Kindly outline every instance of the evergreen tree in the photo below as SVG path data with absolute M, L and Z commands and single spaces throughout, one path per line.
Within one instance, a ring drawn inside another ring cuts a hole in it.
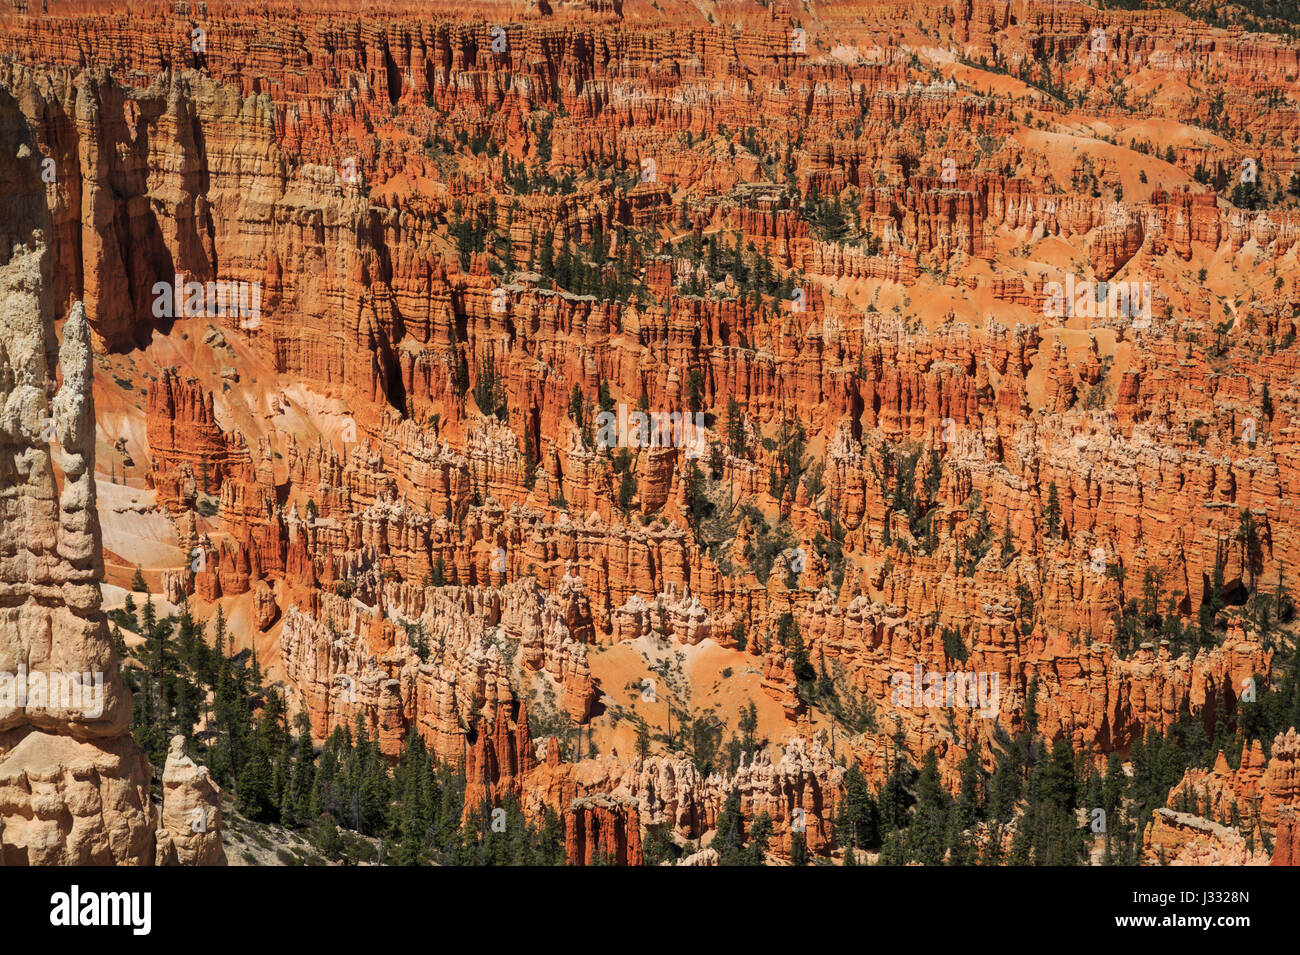
M 907 835 L 906 851 L 909 858 L 927 865 L 938 865 L 944 862 L 947 850 L 948 817 L 950 798 L 942 786 L 937 763 L 937 754 L 932 747 L 926 752 L 915 788 L 915 803 Z
M 867 781 L 856 765 L 850 765 L 844 775 L 845 801 L 842 809 L 837 839 L 842 844 L 864 848 L 879 846 L 879 816 L 876 804 L 872 797 Z
M 740 809 L 740 796 L 738 790 L 733 789 L 727 796 L 717 818 L 715 835 L 712 847 L 718 854 L 720 866 L 745 865 L 743 821 Z
M 581 389 L 576 382 L 573 386 L 570 397 L 569 412 L 571 418 L 580 429 L 583 425 L 583 397 Z
M 809 862 L 809 856 L 807 848 L 805 835 L 801 831 L 792 833 L 790 860 L 792 865 L 797 866 L 806 866 Z
M 1059 539 L 1061 535 L 1061 507 L 1057 487 L 1054 481 L 1049 483 L 1048 498 L 1043 514 L 1048 536 L 1053 539 Z
M 619 508 L 626 511 L 630 508 L 635 498 L 637 487 L 636 481 L 629 467 L 621 475 L 617 501 Z
M 239 773 L 236 785 L 237 806 L 242 814 L 255 821 L 266 821 L 276 818 L 272 781 L 272 770 L 266 755 L 259 746 L 254 746 Z

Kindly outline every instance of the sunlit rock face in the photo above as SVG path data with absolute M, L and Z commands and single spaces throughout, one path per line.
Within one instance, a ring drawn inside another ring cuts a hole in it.
M 716 4 L 717 20 L 678 0 L 570 4 L 396 4 L 381 17 L 271 4 L 255 23 L 231 4 L 177 16 L 115 7 L 0 26 L 3 218 L 2 534 L 0 619 L 12 664 L 104 671 L 105 709 L 92 719 L 0 706 L 7 852 L 152 857 L 146 769 L 124 735 L 130 711 L 98 610 L 100 559 L 94 476 L 152 492 L 150 516 L 170 528 L 165 561 L 124 537 L 119 565 L 164 563 L 164 593 L 208 615 L 219 605 L 318 739 L 361 718 L 390 757 L 415 730 L 442 761 L 465 765 L 474 794 L 563 811 L 570 862 L 638 859 L 641 827 L 668 823 L 682 840 L 703 837 L 737 787 L 744 817 L 773 820 L 773 852 L 837 850 L 831 820 L 849 763 L 878 785 L 901 748 L 915 765 L 933 748 L 944 784 L 955 790 L 967 754 L 991 768 L 996 734 L 1025 730 L 1031 686 L 1037 731 L 1102 759 L 1194 713 L 1207 724 L 1270 684 L 1276 647 L 1261 631 L 1257 598 L 1294 585 L 1297 564 L 1296 255 L 1297 49 L 1264 32 L 1217 29 L 1168 11 L 1106 11 L 1044 3 Z M 74 798 L 124 807 L 115 832 L 59 847 L 24 786 L 72 786 L 22 747 L 38 733 L 69 747 L 104 746 Z M 704 774 L 677 746 L 684 716 L 735 740 L 751 702 L 758 729 L 744 760 Z M 1230 836 L 1165 813 L 1148 839 L 1194 858 L 1246 860 Z M 872 718 L 848 719 L 814 688 L 820 676 Z M 1293 834 L 1289 797 L 1268 806 L 1266 827 Z M 961 706 L 944 698 L 955 674 L 985 689 Z
M 101 605 L 102 560 L 94 478 L 95 430 L 91 333 L 82 305 L 72 306 L 57 340 L 50 283 L 49 218 L 44 201 L 36 143 L 10 92 L 0 89 L 0 125 L 6 146 L 0 157 L 0 328 L 0 647 L 0 856 L 5 864 L 152 864 L 157 820 L 149 798 L 150 766 L 130 736 L 131 698 L 121 680 Z

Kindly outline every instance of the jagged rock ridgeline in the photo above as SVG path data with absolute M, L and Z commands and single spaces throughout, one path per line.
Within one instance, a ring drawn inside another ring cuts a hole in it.
M 253 15 L 218 2 L 187 12 L 102 5 L 93 16 L 19 17 L 0 25 L 0 71 L 42 164 L 53 318 L 94 343 L 115 373 L 95 383 L 146 464 L 124 486 L 151 492 L 187 562 L 160 570 L 166 596 L 235 613 L 237 643 L 273 669 L 318 738 L 361 719 L 391 758 L 415 730 L 442 762 L 465 764 L 474 802 L 510 795 L 564 812 L 569 861 L 640 860 L 642 827 L 665 825 L 682 841 L 703 838 L 735 791 L 744 817 L 773 820 L 773 852 L 832 851 L 844 757 L 880 783 L 896 739 L 914 762 L 934 747 L 945 786 L 969 752 L 989 767 L 998 733 L 1023 731 L 1031 685 L 1039 732 L 1102 756 L 1193 716 L 1209 724 L 1272 678 L 1274 646 L 1240 607 L 1300 571 L 1295 519 L 1296 211 L 1284 191 L 1296 166 L 1296 49 L 1272 37 L 1212 28 L 1171 13 L 1026 3 L 723 5 L 707 18 L 691 4 L 597 3 L 463 9 L 401 5 L 355 15 L 272 4 Z M 721 698 L 733 723 L 750 696 L 762 703 L 767 738 L 731 772 L 704 777 L 676 755 L 620 759 L 639 677 L 678 661 L 691 690 Z M 958 667 L 998 680 L 988 712 L 895 704 L 896 676 Z M 698 438 L 601 446 L 593 418 L 643 408 L 699 415 Z M 1174 815 L 1157 818 L 1161 846 L 1199 840 L 1222 861 L 1246 858 L 1228 835 Z M 599 755 L 567 762 L 530 737 L 527 706 L 538 720 L 575 726 Z M 871 712 L 846 735 L 825 706 L 826 684 Z M 1141 291 L 1142 315 L 1112 313 L 1100 282 Z M 1268 188 L 1235 197 L 1222 178 L 1256 161 Z M 209 858 L 204 839 L 160 845 L 159 858 Z M 1203 629 L 1190 649 L 1181 622 Z
M 293 605 L 287 610 L 280 645 L 292 700 L 301 702 L 321 736 L 337 725 L 352 725 L 358 712 L 378 730 L 381 750 L 395 756 L 411 727 L 422 731 L 440 758 L 456 762 L 464 756 L 467 728 L 480 719 L 493 719 L 500 704 L 514 702 L 509 661 L 501 650 L 507 642 L 518 646 L 518 663 L 526 672 L 542 674 L 555 688 L 570 720 L 586 722 L 596 698 L 581 632 L 582 618 L 567 622 L 561 596 L 541 591 L 530 578 L 499 588 L 422 588 L 393 583 L 378 592 L 375 606 L 323 592 L 315 596 L 316 614 Z M 415 644 L 425 640 L 424 660 Z
M 843 768 L 835 764 L 820 739 L 789 738 L 776 761 L 764 750 L 742 761 L 734 774 L 715 773 L 704 778 L 691 760 L 682 756 L 651 756 L 624 762 L 616 754 L 573 762 L 562 761 L 557 739 L 535 740 L 530 735 L 526 703 L 521 705 L 512 725 L 510 706 L 500 705 L 490 723 L 484 720 L 466 759 L 466 811 L 515 796 L 529 819 L 539 819 L 547 806 L 562 810 L 566 829 L 566 857 L 571 865 L 590 865 L 610 858 L 618 864 L 641 865 L 641 827 L 659 827 L 684 840 L 696 840 L 713 830 L 729 794 L 738 794 L 742 816 L 749 821 L 765 815 L 772 824 L 772 850 L 787 855 L 797 833 L 812 851 L 826 851 L 833 843 L 833 822 L 842 794 Z

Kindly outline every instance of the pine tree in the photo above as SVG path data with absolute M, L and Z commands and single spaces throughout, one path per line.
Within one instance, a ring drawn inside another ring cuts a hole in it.
M 803 641 L 800 629 L 791 614 L 785 613 L 778 620 L 778 642 L 784 647 L 798 681 L 803 682 L 814 680 L 816 676 Z
M 981 784 L 982 768 L 973 750 L 963 759 L 959 793 L 954 813 L 956 824 L 960 830 L 970 830 L 984 815 L 980 790 Z
M 236 785 L 237 804 L 241 812 L 250 819 L 257 821 L 264 821 L 274 819 L 274 807 L 271 764 L 260 746 L 254 746 L 239 773 Z
M 691 413 L 701 411 L 703 404 L 704 374 L 698 369 L 693 369 L 688 376 L 687 387 L 687 407 Z
M 877 797 L 881 831 L 901 830 L 908 825 L 907 807 L 908 803 L 907 786 L 911 773 L 910 769 L 903 754 L 901 734 L 895 736 L 893 742 L 895 755 L 893 765 L 889 774 Z
M 554 271 L 554 233 L 550 229 L 542 234 L 539 242 L 540 248 L 538 268 L 539 273 L 545 278 L 550 278 Z
M 153 599 L 150 595 L 144 602 L 144 607 L 140 608 L 139 627 L 141 636 L 148 638 L 159 621 L 157 617 L 157 612 L 153 607 Z
M 1048 535 L 1053 539 L 1059 539 L 1061 535 L 1061 509 L 1057 487 L 1054 481 L 1049 484 L 1048 495 L 1048 500 L 1043 513 Z
M 906 850 L 910 858 L 926 865 L 941 865 L 947 853 L 946 839 L 950 798 L 944 789 L 939 775 L 936 752 L 932 747 L 926 753 L 916 785 L 916 800 L 908 833 Z
M 758 722 L 756 706 L 751 699 L 748 708 L 742 709 L 739 724 L 739 728 L 741 732 L 741 747 L 744 752 L 751 753 L 758 748 L 757 728 Z
M 1077 823 L 1078 787 L 1075 775 L 1075 754 L 1067 739 L 1061 736 L 1052 746 L 1050 757 L 1039 762 L 1031 782 L 1032 824 L 1033 860 L 1036 865 L 1078 865 L 1083 859 L 1086 847 L 1084 830 Z
M 794 832 L 792 836 L 790 859 L 792 865 L 797 866 L 808 866 L 809 858 L 804 832 Z
M 718 815 L 716 823 L 716 832 L 712 847 L 718 853 L 720 866 L 744 865 L 744 853 L 743 820 L 740 809 L 740 796 L 738 790 L 733 789 L 728 795 Z
M 310 720 L 304 708 L 299 713 L 295 726 L 297 735 L 292 755 L 292 767 L 288 777 L 287 795 L 281 810 L 282 821 L 289 825 L 301 825 L 310 818 L 310 801 L 315 779 L 315 763 Z
M 216 615 L 214 640 L 216 653 L 223 659 L 226 657 L 225 638 L 226 634 L 226 622 L 223 608 L 218 604 Z
M 525 486 L 531 489 L 535 484 L 536 478 L 536 471 L 539 461 L 539 457 L 536 444 L 531 427 L 526 427 L 525 432 L 524 461 L 524 480 Z
M 879 822 L 877 806 L 872 798 L 867 781 L 856 765 L 850 765 L 845 774 L 845 804 L 842 812 L 840 840 L 848 845 L 863 848 L 879 845 Z
M 726 413 L 727 418 L 726 433 L 727 445 L 732 454 L 738 457 L 743 457 L 747 455 L 747 444 L 743 409 L 734 398 L 729 398 Z
M 571 391 L 569 407 L 570 416 L 575 423 L 580 429 L 583 425 L 583 397 L 581 389 L 579 385 L 575 383 Z
M 742 856 L 742 864 L 750 866 L 760 866 L 765 864 L 768 847 L 773 828 L 771 820 L 766 813 L 761 813 L 752 822 Z
M 644 721 L 638 724 L 636 736 L 636 748 L 639 757 L 643 759 L 648 756 L 650 749 L 650 738 L 648 728 Z
M 617 501 L 619 508 L 625 511 L 630 508 L 635 498 L 637 485 L 630 467 L 621 474 Z
M 906 864 L 907 858 L 904 849 L 904 833 L 896 830 L 889 833 L 884 839 L 876 864 L 880 866 L 900 866 Z
M 427 830 L 431 822 L 427 789 L 431 783 L 427 756 L 422 737 L 412 728 L 405 742 L 399 767 L 400 805 L 398 812 L 398 848 L 395 861 L 397 865 L 412 866 L 421 864 Z

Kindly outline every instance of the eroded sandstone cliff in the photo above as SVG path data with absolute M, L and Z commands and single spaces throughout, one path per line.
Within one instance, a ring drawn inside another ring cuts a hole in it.
M 0 88 L 11 91 L 32 156 L 51 161 L 55 176 L 23 200 L 48 219 L 51 309 L 106 351 L 104 430 L 133 447 L 123 486 L 150 490 L 172 529 L 168 548 L 122 558 L 158 572 L 168 597 L 232 613 L 237 647 L 254 651 L 319 738 L 360 718 L 392 758 L 414 729 L 444 763 L 465 766 L 473 802 L 518 796 L 533 819 L 547 805 L 565 813 L 569 861 L 638 860 L 641 827 L 668 825 L 680 841 L 704 837 L 733 791 L 745 816 L 774 822 L 773 851 L 831 852 L 846 763 L 880 784 L 902 748 L 915 765 L 933 748 L 945 786 L 955 791 L 968 753 L 989 769 L 1005 735 L 1033 728 L 1099 760 L 1194 717 L 1210 729 L 1270 686 L 1297 562 L 1296 317 L 1300 294 L 1295 205 L 1297 48 L 1277 38 L 1212 28 L 1170 12 L 1024 3 L 755 5 L 716 23 L 688 3 L 560 5 L 519 18 L 506 5 L 358 14 L 208 4 L 172 30 L 159 10 L 13 18 L 0 33 Z M 683 754 L 682 715 L 734 735 L 751 702 L 760 728 L 740 762 L 705 773 Z M 997 691 L 979 707 L 895 696 L 899 674 L 978 673 Z M 628 441 L 627 419 L 637 411 L 702 415 L 698 440 Z M 1149 838 L 1171 848 L 1192 831 L 1225 862 L 1250 855 L 1228 837 L 1175 816 L 1172 802 Z M 1261 176 L 1258 194 L 1210 188 L 1249 161 Z M 224 307 L 207 288 L 256 291 L 256 314 Z M 1145 309 L 1114 311 L 1100 282 L 1133 290 Z M 527 713 L 557 740 L 538 759 Z M 93 456 L 70 466 L 93 503 Z M 601 446 L 599 412 L 615 417 L 618 448 Z M 1286 800 L 1261 820 L 1269 833 L 1287 823 Z M 656 751 L 632 756 L 641 724 Z
M 34 141 L 10 94 L 0 91 L 0 119 L 5 145 L 0 157 L 0 304 L 6 318 L 0 330 L 0 508 L 3 512 L 0 563 L 0 663 L 7 683 L 0 707 L 0 847 L 5 864 L 152 864 L 157 818 L 149 797 L 150 765 L 130 737 L 131 697 L 122 683 L 101 605 L 102 560 L 95 497 L 91 333 L 83 308 L 74 307 L 64 323 L 61 343 L 55 338 L 53 298 L 47 293 L 52 260 L 46 243 L 51 224 L 40 185 L 40 169 Z

